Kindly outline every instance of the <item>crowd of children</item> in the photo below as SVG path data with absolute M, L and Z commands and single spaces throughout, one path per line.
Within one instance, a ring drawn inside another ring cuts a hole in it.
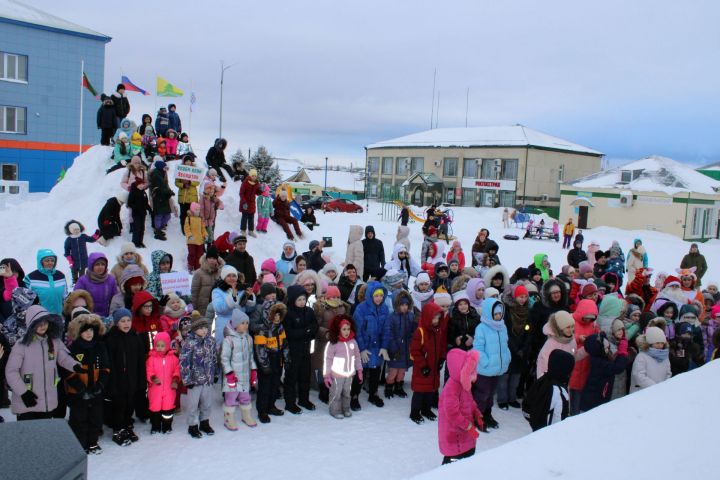
M 65 255 L 74 277 L 70 283 L 57 268 L 57 255 L 47 248 L 37 253 L 37 269 L 27 274 L 12 257 L 0 261 L 1 312 L 0 359 L 8 364 L 0 381 L 12 390 L 12 412 L 21 420 L 64 417 L 69 406 L 69 424 L 87 453 L 99 453 L 103 423 L 111 428 L 113 442 L 125 447 L 139 440 L 133 423 L 150 421 L 150 434 L 170 434 L 183 395 L 188 434 L 195 439 L 215 434 L 209 420 L 214 404 L 222 403 L 224 428 L 238 431 L 237 410 L 246 427 L 257 427 L 252 408 L 253 395 L 259 423 L 266 424 L 275 416 L 316 410 L 309 393 L 315 387 L 333 419 L 345 419 L 363 408 L 359 400 L 364 387 L 374 407 L 408 396 L 404 377 L 411 375 L 409 417 L 415 424 L 438 420 L 439 446 L 446 463 L 473 455 L 478 434 L 500 428 L 492 408 L 522 410 L 533 431 L 717 359 L 720 340 L 720 293 L 716 283 L 700 284 L 708 266 L 694 243 L 675 274 L 653 273 L 641 240 L 636 240 L 626 256 L 616 241 L 606 252 L 594 241 L 583 251 L 583 240 L 566 225 L 567 264 L 554 271 L 545 254 L 536 254 L 529 265 L 509 272 L 500 261 L 499 248 L 487 229 L 480 229 L 467 259 L 460 242 L 428 221 L 418 260 L 412 253 L 407 226 L 401 225 L 389 261 L 373 227 L 350 226 L 346 260 L 340 269 L 323 254 L 323 242 L 310 240 L 308 251 L 299 255 L 288 223 L 279 223 L 289 238 L 277 258 L 263 259 L 258 273 L 247 239 L 267 231 L 267 219 L 286 207 L 269 199 L 269 187 L 258 182 L 256 171 L 245 172 L 240 189 L 241 231 L 214 236 L 214 223 L 224 186 L 214 182 L 223 169 L 235 180 L 237 171 L 224 164 L 225 141 L 217 141 L 208 154 L 209 174 L 203 184 L 176 180 L 177 193 L 169 187 L 165 160 L 183 150 L 182 162 L 193 165 L 192 149 L 182 150 L 166 113 L 161 111 L 153 129 L 151 117 L 145 115 L 139 130 L 143 149 L 128 159 L 122 185 L 131 215 L 132 242 L 123 245 L 112 269 L 106 254 L 87 254 L 87 243 L 107 240 L 111 222 L 90 237 L 80 222 L 71 219 L 66 226 Z M 142 245 L 146 214 L 150 211 L 156 238 L 162 241 L 173 207 L 172 197 L 177 195 L 188 249 L 187 269 L 193 273 L 191 296 L 163 295 L 159 276 L 173 271 L 173 256 L 162 250 L 152 251 L 149 271 L 137 249 Z M 126 122 L 121 121 L 115 145 L 122 157 Z M 162 157 L 160 144 L 143 140 L 157 131 L 167 153 Z M 149 173 L 143 159 L 157 157 Z M 296 237 L 304 237 L 295 221 Z

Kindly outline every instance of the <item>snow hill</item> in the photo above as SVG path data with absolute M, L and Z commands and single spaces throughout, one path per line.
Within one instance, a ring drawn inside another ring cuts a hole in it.
M 418 480 L 435 480 L 479 477 L 508 480 L 521 479 L 526 480 L 558 479 L 604 480 L 609 478 L 641 480 L 671 479 L 675 478 L 698 479 L 718 478 L 717 467 L 713 456 L 701 453 L 716 436 L 719 422 L 714 408 L 709 405 L 709 399 L 720 398 L 720 360 L 587 412 L 456 464 L 442 467 L 417 477 Z M 479 444 L 486 437 L 481 434 Z
M 149 425 L 138 425 L 140 444 L 122 449 L 113 444 L 107 434 L 100 440 L 106 454 L 88 459 L 91 477 L 114 479 L 137 473 L 142 478 L 185 478 L 223 475 L 234 469 L 248 478 L 279 479 L 295 478 L 331 478 L 364 479 L 377 475 L 389 480 L 419 475 L 438 466 L 442 459 L 437 446 L 437 425 L 431 421 L 419 427 L 409 420 L 410 399 L 391 399 L 382 410 L 367 404 L 365 393 L 360 397 L 364 409 L 345 421 L 334 420 L 313 393 L 318 409 L 297 417 L 287 414 L 253 430 L 242 428 L 235 433 L 223 430 L 220 394 L 213 408 L 212 422 L 218 433 L 213 437 L 194 441 L 185 432 L 185 415 L 177 415 L 172 436 L 149 436 Z M 565 423 L 477 457 L 463 465 L 436 470 L 427 477 L 473 472 L 486 477 L 486 473 L 498 472 L 497 478 L 540 478 L 559 476 L 589 480 L 601 474 L 637 478 L 666 478 L 666 471 L 693 472 L 709 465 L 710 457 L 697 454 L 710 437 L 701 432 L 712 431 L 717 422 L 706 422 L 707 402 L 718 397 L 718 365 L 712 365 Z M 16 257 L 27 271 L 34 270 L 36 250 L 51 247 L 60 256 L 59 267 L 69 276 L 69 269 L 62 255 L 64 239 L 63 225 L 72 218 L 81 221 L 89 232 L 95 231 L 98 212 L 108 198 L 120 192 L 121 170 L 106 176 L 111 149 L 97 145 L 76 159 L 62 182 L 43 198 L 33 198 L 0 211 L 0 244 L 5 246 L 3 257 Z M 486 227 L 500 246 L 499 256 L 509 271 L 530 264 L 534 253 L 547 253 L 556 271 L 565 263 L 566 254 L 555 241 L 510 241 L 502 239 L 504 233 L 522 234 L 521 229 L 502 230 L 501 209 L 455 207 L 453 231 L 468 252 L 479 228 Z M 306 237 L 297 248 L 303 253 L 311 239 L 333 236 L 334 246 L 325 251 L 337 264 L 343 261 L 349 225 L 373 225 L 389 256 L 396 235 L 397 222 L 381 219 L 381 204 L 370 202 L 364 214 L 318 213 L 319 226 L 312 233 L 303 227 Z M 668 234 L 601 227 L 585 232 L 586 241 L 597 240 L 606 249 L 617 239 L 626 253 L 635 237 L 642 238 L 655 271 L 673 271 L 690 245 Z M 478 452 L 497 447 L 531 433 L 519 410 L 494 412 L 502 428 L 479 437 Z M 143 256 L 149 263 L 150 251 L 160 248 L 174 255 L 176 269 L 183 269 L 187 250 L 176 218 L 170 221 L 167 242 L 156 241 L 147 227 Z M 265 258 L 278 258 L 285 238 L 279 227 L 270 221 L 269 233 L 249 240 L 248 249 L 254 257 L 257 269 Z M 218 214 L 217 233 L 239 229 L 239 183 L 230 183 L 222 199 L 226 209 Z M 706 279 L 720 279 L 720 242 L 712 241 L 701 246 L 710 267 Z M 89 244 L 89 251 L 104 251 L 113 264 L 122 243 L 130 239 L 126 228 L 122 239 L 113 239 L 108 246 Z M 420 223 L 411 223 L 411 253 L 418 256 L 422 240 Z M 14 419 L 7 409 L 1 411 L 7 422 Z M 128 213 L 123 209 L 126 226 Z

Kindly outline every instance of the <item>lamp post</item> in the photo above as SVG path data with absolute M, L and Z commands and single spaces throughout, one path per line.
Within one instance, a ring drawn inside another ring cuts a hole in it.
M 323 195 L 325 195 L 327 190 L 327 182 L 328 162 L 328 157 L 325 157 L 325 166 L 324 185 L 324 190 Z
M 222 138 L 222 132 L 223 110 L 223 94 L 224 74 L 226 70 L 237 64 L 237 63 L 232 64 L 224 67 L 224 61 L 221 61 L 221 68 L 220 91 L 220 101 L 219 124 L 219 138 Z

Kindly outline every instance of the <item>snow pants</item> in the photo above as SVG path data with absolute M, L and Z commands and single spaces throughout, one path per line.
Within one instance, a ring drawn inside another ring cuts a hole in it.
M 109 422 L 114 431 L 118 431 L 125 428 L 131 427 L 133 423 L 132 417 L 134 398 L 134 392 L 130 395 L 120 396 L 120 395 L 112 397 L 111 402 L 109 402 L 110 413 L 109 417 Z
M 265 217 L 265 218 L 258 216 L 257 225 L 257 231 L 267 233 L 267 228 L 269 221 L 269 217 Z
M 289 365 L 285 365 L 285 374 L 283 386 L 284 388 L 284 397 L 286 405 L 294 405 L 298 401 L 308 401 L 309 397 L 311 370 L 310 353 L 301 347 L 297 347 L 295 351 L 291 348 L 290 353 L 290 361 Z
M 482 413 L 493 407 L 493 399 L 497 386 L 499 377 L 495 376 L 487 377 L 489 376 L 478 375 L 476 381 L 472 387 L 472 394 L 478 408 Z
M 213 384 L 206 384 L 204 385 L 196 385 L 192 388 L 189 388 L 187 393 L 188 401 L 188 425 L 191 426 L 198 425 L 200 421 L 209 420 L 213 401 Z
M 240 405 L 250 405 L 251 401 L 251 396 L 249 392 L 224 392 L 224 405 L 232 407 Z
M 241 216 L 241 221 L 240 230 L 243 231 L 248 230 L 252 233 L 255 229 L 254 220 L 254 214 L 247 213 L 242 211 Z
M 189 271 L 193 272 L 199 268 L 200 264 L 200 259 L 205 252 L 204 244 L 199 245 L 191 244 L 187 244 L 188 252 L 188 265 Z
M 415 414 L 431 412 L 431 409 L 433 405 L 433 400 L 436 392 L 413 392 L 411 402 L 411 414 Z
M 282 367 L 280 357 L 281 354 L 277 352 L 269 352 L 270 373 L 264 373 L 262 369 L 258 369 L 258 388 L 256 402 L 256 407 L 259 414 L 268 414 L 270 409 L 274 406 L 275 398 L 279 388 L 282 374 Z
M 288 224 L 289 223 L 293 225 L 295 233 L 298 237 L 302 235 L 302 231 L 300 229 L 298 222 L 294 217 L 290 216 L 290 218 L 281 218 L 275 217 L 275 222 L 279 224 L 284 231 L 288 239 L 295 240 Z
M 563 237 L 563 249 L 570 248 L 571 244 L 572 235 L 568 235 L 564 234 Z
M 351 391 L 353 382 L 353 377 L 341 377 L 339 378 L 333 377 L 333 382 L 329 390 L 329 411 L 330 415 L 336 415 L 350 412 Z
M 98 398 L 88 401 L 82 400 L 71 402 L 70 407 L 69 425 L 84 450 L 98 443 L 97 442 L 102 429 L 103 413 L 103 402 L 102 398 Z

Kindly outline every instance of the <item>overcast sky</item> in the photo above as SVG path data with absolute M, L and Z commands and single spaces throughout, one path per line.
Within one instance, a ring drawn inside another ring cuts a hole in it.
M 361 1 L 303 1 L 265 2 L 200 1 L 149 2 L 24 0 L 38 8 L 113 37 L 106 50 L 105 91 L 113 91 L 123 71 L 139 86 L 154 92 L 156 73 L 185 90 L 186 96 L 177 100 L 185 129 L 189 127 L 188 108 L 191 81 L 198 100 L 189 134 L 196 150 L 205 150 L 218 133 L 220 60 L 236 65 L 226 71 L 223 134 L 232 150 L 265 144 L 274 155 L 319 163 L 328 155 L 331 162 L 364 162 L 364 145 L 430 128 L 433 72 L 437 67 L 437 87 L 440 97 L 438 127 L 465 126 L 466 89 L 470 87 L 469 126 L 521 124 L 603 151 L 611 159 L 633 159 L 655 153 L 696 164 L 720 160 L 720 35 L 718 31 L 720 3 L 715 0 L 652 0 L 585 2 L 574 0 Z M 130 94 L 134 114 L 151 113 L 168 99 Z

